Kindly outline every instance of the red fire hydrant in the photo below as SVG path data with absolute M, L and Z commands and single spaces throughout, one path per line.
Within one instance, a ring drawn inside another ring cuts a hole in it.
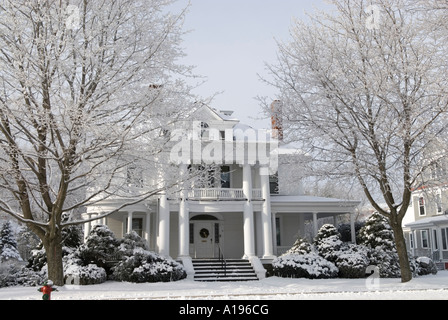
M 38 291 L 43 293 L 42 299 L 45 300 L 51 300 L 51 292 L 54 291 L 58 291 L 56 290 L 58 289 L 53 287 L 53 282 L 50 280 L 48 280 L 44 282 L 43 287 L 39 288 Z

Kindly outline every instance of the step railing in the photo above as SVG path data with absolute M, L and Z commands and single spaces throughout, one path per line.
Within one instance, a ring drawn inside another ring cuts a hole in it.
M 225 258 L 224 253 L 219 243 L 217 243 L 218 249 L 218 258 L 221 263 L 221 268 L 225 269 L 224 270 L 224 277 L 228 276 L 227 275 L 227 262 Z

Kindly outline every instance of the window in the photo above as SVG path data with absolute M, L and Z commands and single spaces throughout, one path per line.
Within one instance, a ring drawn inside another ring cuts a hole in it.
M 445 228 L 441 230 L 442 236 L 442 246 L 443 250 L 448 250 L 448 228 Z
M 208 139 L 209 137 L 209 128 L 210 128 L 208 124 L 204 122 L 201 122 L 201 137 L 204 139 Z
M 220 234 L 219 229 L 220 231 L 220 227 L 219 223 L 215 223 L 214 227 L 215 229 L 215 243 L 218 244 L 220 243 Z
M 426 215 L 425 208 L 425 202 L 423 197 L 420 197 L 419 200 L 419 210 L 420 216 L 422 216 Z
M 280 225 L 280 218 L 276 217 L 275 219 L 276 227 L 276 242 L 277 246 L 281 246 L 281 242 Z
M 194 224 L 192 223 L 190 223 L 189 234 L 189 242 L 190 244 L 194 244 Z
M 270 187 L 270 193 L 274 195 L 279 194 L 279 188 L 278 173 L 274 175 L 271 175 L 269 179 Z
M 422 248 L 427 248 L 429 247 L 429 243 L 428 230 L 421 230 L 421 240 Z
M 228 166 L 224 166 L 222 167 L 221 168 L 221 188 L 227 188 L 227 189 L 231 187 L 230 180 L 231 175 L 230 174 L 230 167 Z
M 413 249 L 414 247 L 414 234 L 411 232 L 409 235 L 410 244 L 410 248 Z
M 437 213 L 440 214 L 441 214 L 443 209 L 442 208 L 441 194 L 437 194 L 436 197 Z
M 435 251 L 439 249 L 438 243 L 437 230 L 433 230 L 433 250 Z
M 142 239 L 143 237 L 143 218 L 133 218 L 132 221 L 132 231 L 135 231 Z M 128 221 L 129 220 L 125 219 L 125 232 L 127 232 L 128 228 Z

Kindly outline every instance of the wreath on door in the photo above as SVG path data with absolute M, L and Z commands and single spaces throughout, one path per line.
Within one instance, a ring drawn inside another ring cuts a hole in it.
M 202 239 L 203 238 L 205 239 L 209 237 L 209 233 L 210 234 L 208 229 L 204 228 L 202 229 L 201 229 L 199 233 Z

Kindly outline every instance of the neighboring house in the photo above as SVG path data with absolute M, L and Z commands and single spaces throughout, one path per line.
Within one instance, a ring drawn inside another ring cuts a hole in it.
M 198 154 L 184 155 L 198 144 L 202 149 L 202 160 L 215 165 L 213 170 L 207 168 L 209 177 L 207 185 L 190 181 L 178 192 L 167 190 L 142 203 L 128 207 L 94 223 L 108 225 L 118 238 L 133 230 L 149 242 L 150 250 L 182 261 L 190 274 L 194 273 L 191 261 L 195 259 L 210 259 L 222 257 L 226 259 L 248 259 L 258 272 L 259 278 L 264 276 L 265 271 L 262 266 L 290 248 L 298 236 L 305 237 L 305 225 L 312 225 L 313 236 L 317 233 L 318 219 L 332 217 L 334 222 L 337 216 L 351 214 L 352 238 L 354 242 L 354 214 L 359 202 L 309 196 L 303 194 L 300 178 L 300 170 L 294 162 L 294 157 L 304 157 L 302 153 L 272 137 L 267 131 L 257 131 L 240 123 L 229 111 L 219 111 L 204 105 L 185 124 L 169 131 L 177 133 L 184 132 L 184 145 L 171 144 L 171 156 L 183 153 L 177 161 L 179 178 L 185 175 L 192 166 L 201 167 L 193 158 Z M 87 209 L 86 217 L 92 217 L 106 209 L 116 209 L 121 203 L 110 199 Z M 92 222 L 85 225 L 85 235 L 91 230 Z M 283 134 L 275 134 L 277 139 Z M 131 168 L 134 175 L 136 169 Z
M 405 234 L 408 250 L 415 256 L 427 256 L 437 263 L 439 268 L 443 268 L 448 269 L 448 189 L 446 165 L 442 156 L 437 159 L 427 164 L 424 176 L 425 182 L 413 190 L 411 203 L 403 222 Z

